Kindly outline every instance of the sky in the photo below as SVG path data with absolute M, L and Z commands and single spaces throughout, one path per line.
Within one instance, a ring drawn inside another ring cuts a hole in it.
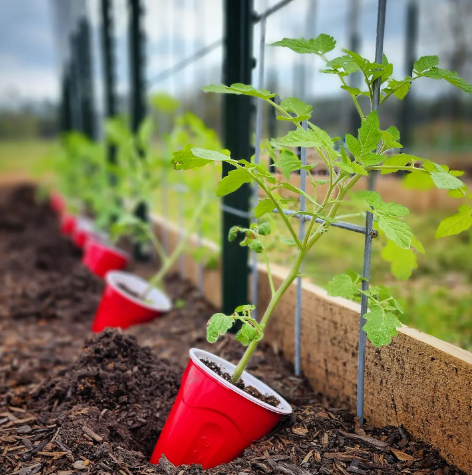
M 156 84 L 151 81 L 160 72 L 198 50 L 222 37 L 222 0 L 145 0 L 146 18 L 145 22 L 146 40 L 146 72 L 150 91 L 164 89 L 174 94 L 195 93 L 204 84 L 221 82 L 221 46 L 198 63 L 188 68 L 171 80 Z M 0 105 L 8 105 L 20 98 L 34 100 L 57 100 L 59 88 L 60 60 L 67 46 L 65 40 L 57 41 L 58 28 L 53 19 L 53 0 L 0 0 Z M 355 0 L 296 0 L 267 20 L 266 45 L 284 37 L 312 37 L 322 32 L 333 35 L 342 47 L 348 46 L 349 3 Z M 273 48 L 267 45 L 264 82 L 275 82 L 282 96 L 295 94 L 321 97 L 338 93 L 338 86 L 329 75 L 318 74 L 322 60 L 306 55 L 298 56 L 286 48 Z M 420 8 L 419 54 L 447 53 L 451 43 L 448 21 L 451 0 L 418 0 Z M 404 75 L 405 29 L 405 16 L 408 0 L 389 0 L 384 51 L 395 66 L 395 77 Z M 126 94 L 128 89 L 127 24 L 126 0 L 113 0 L 116 37 L 117 78 L 120 93 Z M 91 21 L 93 29 L 93 54 L 96 83 L 95 91 L 99 99 L 102 93 L 100 51 L 98 34 L 100 23 L 99 0 L 73 0 L 74 7 L 79 13 L 83 5 Z M 373 58 L 376 32 L 376 0 L 359 0 L 360 8 L 361 54 Z M 300 83 L 294 80 L 294 71 L 303 66 L 306 74 L 305 91 L 300 91 Z M 444 86 L 437 83 L 421 89 L 418 93 L 433 96 L 444 90 Z M 261 11 L 277 2 L 277 0 L 255 0 L 255 11 Z M 256 26 L 254 34 L 254 57 L 258 57 L 260 29 Z M 254 85 L 258 74 L 256 69 L 253 78 Z

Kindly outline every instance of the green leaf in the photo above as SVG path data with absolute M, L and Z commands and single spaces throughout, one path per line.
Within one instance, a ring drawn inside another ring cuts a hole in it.
M 333 37 L 325 34 L 321 34 L 315 39 L 311 39 L 307 40 L 303 38 L 299 39 L 295 39 L 285 38 L 280 41 L 273 43 L 272 46 L 278 46 L 287 47 L 299 54 L 309 54 L 311 53 L 321 55 L 330 52 L 335 48 L 336 42 Z
M 409 163 L 413 163 L 417 161 L 422 161 L 419 157 L 407 154 L 399 154 L 397 155 L 393 155 L 384 160 L 383 165 L 387 166 L 400 167 L 404 167 Z M 399 169 L 390 169 L 386 170 L 382 170 L 380 174 L 387 174 L 396 172 Z
M 461 188 L 465 185 L 462 181 L 445 171 L 437 171 L 439 172 L 434 172 L 430 175 L 436 187 L 442 189 L 448 189 L 452 190 Z
M 238 232 L 242 229 L 238 226 L 235 226 L 231 227 L 228 233 L 228 241 L 231 242 L 232 242 L 237 238 Z
M 353 282 L 350 276 L 346 274 L 339 274 L 334 276 L 332 280 L 329 282 L 327 287 L 328 295 L 336 297 L 339 296 L 339 297 L 350 298 L 358 292 L 358 288 Z
M 236 335 L 236 340 L 242 343 L 244 346 L 248 346 L 251 342 L 256 341 L 260 341 L 263 337 L 263 332 L 257 329 L 255 321 L 252 325 L 250 322 L 245 321 L 240 329 Z
M 355 173 L 360 174 L 366 176 L 369 174 L 362 166 L 355 162 L 351 162 L 344 149 L 345 148 L 341 148 L 342 162 L 335 162 L 336 167 L 337 166 L 342 170 L 348 173 Z
M 276 96 L 276 94 L 269 91 L 265 89 L 257 90 L 253 86 L 240 83 L 235 83 L 230 86 L 220 85 L 211 85 L 203 87 L 202 90 L 206 93 L 210 92 L 215 93 L 220 93 L 241 95 L 245 95 L 259 98 L 265 100 L 267 100 Z
M 410 88 L 411 84 L 411 79 L 407 79 L 399 81 L 394 79 L 390 79 L 388 83 L 388 89 L 383 89 L 387 92 L 392 92 L 398 99 L 402 100 L 407 94 Z
M 413 270 L 418 267 L 416 255 L 411 249 L 406 249 L 398 247 L 392 240 L 388 240 L 381 253 L 381 257 L 386 261 L 391 263 L 391 271 L 397 280 L 407 280 L 411 275 Z
M 426 70 L 438 65 L 439 61 L 438 56 L 421 56 L 414 64 L 414 71 L 418 73 L 422 73 Z
M 358 88 L 354 88 L 344 85 L 340 87 L 342 88 L 340 89 L 346 90 L 350 95 L 355 97 L 361 94 L 361 90 Z
M 362 147 L 358 140 L 353 136 L 350 134 L 346 134 L 345 138 L 346 142 L 346 144 L 349 150 L 356 159 L 359 158 L 362 152 Z
M 268 213 L 272 212 L 274 208 L 274 206 L 273 202 L 269 199 L 265 199 L 260 201 L 254 209 L 254 215 L 257 219 Z
M 302 167 L 302 162 L 295 153 L 289 150 L 284 149 L 280 152 L 278 164 L 277 162 L 276 166 L 280 169 L 287 180 L 288 180 L 290 176 L 290 172 L 300 170 Z
M 412 189 L 426 191 L 435 188 L 435 185 L 430 175 L 426 173 L 420 172 L 412 172 L 407 175 L 403 181 L 403 186 L 408 189 Z
M 208 322 L 207 327 L 207 340 L 211 343 L 215 343 L 221 335 L 225 334 L 233 325 L 235 321 L 234 316 L 228 316 L 222 313 L 217 313 L 212 316 Z
M 251 239 L 248 244 L 249 248 L 250 248 L 258 254 L 263 252 L 264 251 L 264 247 L 261 241 L 257 239 Z
M 379 122 L 377 111 L 373 109 L 369 114 L 362 122 L 361 127 L 359 130 L 359 141 L 361 146 L 362 154 L 366 154 L 370 153 L 376 148 L 382 137 L 379 127 L 380 127 Z
M 372 153 L 363 153 L 361 158 L 359 160 L 363 165 L 368 166 L 373 166 L 381 164 L 385 159 L 386 157 L 383 155 L 370 152 Z
M 235 162 L 230 158 L 229 154 L 213 151 L 187 145 L 184 149 L 173 153 L 172 164 L 176 170 L 186 170 L 204 166 L 215 161 L 222 161 Z
M 401 323 L 395 314 L 384 310 L 380 305 L 374 305 L 368 313 L 363 315 L 367 322 L 363 327 L 363 329 L 366 333 L 368 338 L 375 347 L 379 347 L 390 343 L 393 337 L 397 337 L 397 328 L 401 327 Z
M 472 209 L 465 205 L 461 205 L 458 209 L 458 213 L 444 219 L 440 223 L 435 236 L 437 238 L 458 234 L 464 231 L 469 229 L 472 225 Z
M 433 79 L 443 79 L 447 81 L 453 85 L 468 93 L 472 93 L 472 85 L 471 85 L 461 77 L 460 77 L 456 71 L 452 71 L 438 68 L 433 66 L 429 71 L 422 73 L 423 76 Z
M 323 143 L 320 137 L 311 129 L 305 130 L 301 128 L 297 128 L 296 130 L 291 131 L 285 136 L 280 139 L 278 143 L 281 145 L 291 147 L 300 147 L 315 148 L 322 147 Z
M 409 249 L 411 244 L 412 237 L 412 233 L 410 227 L 405 223 L 396 219 L 386 216 L 381 215 L 378 219 L 378 224 L 380 229 L 384 231 L 387 238 L 395 242 L 397 246 L 403 249 Z
M 258 234 L 261 235 L 265 236 L 270 234 L 271 232 L 271 227 L 269 223 L 267 222 L 265 222 L 258 225 Z
M 282 116 L 276 117 L 280 120 L 295 122 L 299 122 L 307 120 L 311 117 L 312 106 L 307 104 L 299 99 L 294 97 L 291 97 L 283 99 L 279 106 L 287 112 L 295 114 L 295 117 L 289 118 Z
M 219 197 L 225 196 L 235 191 L 240 188 L 243 184 L 252 182 L 252 178 L 249 173 L 242 169 L 237 169 L 229 172 L 218 184 L 216 191 L 216 195 Z

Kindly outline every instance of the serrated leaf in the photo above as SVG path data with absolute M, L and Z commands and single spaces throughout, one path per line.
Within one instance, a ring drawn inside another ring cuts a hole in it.
M 279 120 L 283 120 L 295 122 L 299 122 L 307 120 L 311 117 L 312 107 L 311 105 L 308 105 L 300 99 L 293 97 L 283 99 L 279 106 L 287 112 L 294 113 L 296 117 L 289 118 L 282 116 L 277 117 Z
M 333 37 L 325 34 L 321 34 L 316 38 L 307 40 L 303 38 L 297 39 L 284 38 L 280 41 L 273 43 L 272 46 L 278 46 L 287 47 L 299 54 L 309 54 L 311 53 L 319 55 L 327 53 L 331 51 L 335 48 L 336 42 Z
M 355 88 L 344 85 L 340 87 L 342 88 L 340 89 L 346 90 L 350 95 L 355 97 L 361 94 L 361 90 L 359 88 Z
M 379 122 L 377 111 L 373 110 L 366 117 L 362 122 L 361 127 L 359 130 L 359 142 L 361 146 L 362 154 L 366 154 L 371 152 L 376 148 L 382 137 L 379 127 L 380 127 Z
M 248 323 L 249 322 L 244 322 L 241 328 L 236 335 L 236 340 L 240 341 L 244 346 L 248 346 L 251 342 L 256 341 L 260 341 L 263 337 L 263 331 L 258 331 L 254 324 Z
M 287 180 L 288 180 L 290 176 L 290 172 L 297 171 L 302 168 L 302 163 L 296 154 L 289 150 L 282 150 L 279 156 L 279 160 L 276 165 L 280 169 Z
M 411 84 L 411 80 L 407 79 L 399 81 L 394 79 L 390 79 L 388 83 L 388 89 L 393 92 L 393 93 L 397 98 L 401 100 L 406 96 L 409 91 Z
M 203 87 L 202 91 L 206 92 L 231 94 L 251 96 L 266 100 L 267 100 L 276 96 L 276 94 L 269 91 L 265 89 L 257 90 L 253 86 L 240 83 L 235 83 L 230 86 L 220 85 L 211 85 Z
M 443 79 L 447 81 L 453 85 L 468 93 L 472 93 L 472 85 L 471 85 L 461 77 L 460 77 L 456 71 L 452 71 L 438 68 L 433 66 L 429 71 L 425 71 L 422 75 L 429 78 L 434 79 Z
M 384 160 L 383 165 L 386 166 L 399 167 L 403 167 L 410 163 L 422 160 L 418 157 L 407 154 L 396 154 L 398 155 L 393 155 Z M 380 174 L 387 174 L 396 172 L 399 169 L 390 169 L 386 170 L 382 170 Z
M 439 61 L 438 56 L 433 55 L 435 56 L 423 56 L 418 59 L 414 64 L 414 70 L 419 73 L 421 73 L 426 70 L 438 65 Z
M 425 191 L 430 190 L 435 188 L 435 185 L 430 175 L 426 173 L 420 172 L 412 172 L 407 175 L 403 181 L 403 185 L 405 188 Z
M 458 234 L 468 229 L 472 226 L 472 209 L 465 205 L 461 205 L 458 209 L 458 213 L 444 219 L 440 223 L 435 236 L 437 238 Z
M 327 287 L 328 295 L 338 297 L 350 298 L 358 292 L 358 288 L 353 282 L 350 276 L 346 274 L 339 274 L 334 276 L 332 280 L 329 282 Z
M 242 185 L 246 183 L 251 183 L 252 179 L 248 172 L 241 169 L 237 169 L 229 172 L 218 184 L 216 191 L 216 195 L 219 197 L 225 196 L 239 189 Z
M 380 305 L 374 305 L 369 312 L 363 315 L 367 322 L 363 327 L 363 329 L 366 333 L 368 338 L 375 347 L 379 347 L 390 343 L 393 337 L 397 337 L 397 328 L 401 327 L 401 323 L 395 314 L 384 310 Z
M 232 161 L 229 155 L 225 153 L 199 148 L 188 145 L 183 149 L 173 153 L 172 164 L 176 170 L 185 170 L 204 166 L 215 161 Z
M 313 148 L 322 147 L 323 143 L 316 133 L 311 129 L 306 130 L 299 128 L 295 130 L 291 131 L 285 136 L 280 139 L 278 143 L 281 145 L 291 147 L 304 147 Z
M 363 153 L 360 159 L 359 160 L 363 165 L 368 166 L 373 166 L 381 164 L 385 159 L 386 157 L 383 155 L 371 152 L 372 153 Z
M 360 156 L 362 151 L 362 147 L 358 140 L 353 136 L 350 134 L 346 134 L 345 138 L 348 149 L 357 160 Z
M 378 224 L 380 229 L 383 230 L 388 239 L 392 240 L 396 243 L 398 247 L 405 249 L 409 249 L 411 244 L 412 235 L 410 227 L 405 223 L 396 219 L 381 215 L 378 219 Z
M 260 201 L 254 209 L 254 215 L 257 219 L 268 213 L 272 212 L 274 208 L 274 206 L 273 202 L 269 199 L 265 199 Z
M 390 270 L 397 280 L 407 280 L 411 275 L 413 270 L 418 267 L 416 256 L 414 252 L 410 249 L 405 249 L 398 247 L 392 240 L 388 240 L 384 248 L 382 249 L 381 256 L 384 260 L 391 263 Z
M 445 171 L 440 171 L 429 174 L 431 177 L 436 187 L 442 189 L 448 189 L 452 190 L 461 188 L 465 185 L 462 181 Z
M 215 343 L 221 335 L 225 334 L 233 325 L 235 321 L 234 317 L 226 315 L 222 313 L 215 313 L 210 319 L 207 325 L 207 340 L 211 343 Z

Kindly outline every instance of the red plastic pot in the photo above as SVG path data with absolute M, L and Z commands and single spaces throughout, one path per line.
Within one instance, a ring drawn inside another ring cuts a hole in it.
M 74 243 L 77 247 L 83 249 L 87 241 L 90 237 L 94 235 L 93 226 L 93 221 L 87 218 L 82 217 L 77 219 L 76 225 L 74 229 L 72 234 L 72 238 Z
M 75 216 L 65 213 L 64 213 L 61 219 L 60 228 L 61 233 L 68 236 L 71 236 L 74 232 L 76 225 L 77 218 Z
M 104 278 L 109 271 L 120 270 L 126 268 L 130 259 L 129 254 L 107 243 L 96 237 L 89 237 L 85 245 L 85 249 L 82 261 L 91 272 L 99 277 Z
M 247 372 L 243 373 L 242 378 L 246 385 L 254 386 L 263 394 L 273 395 L 280 400 L 279 407 L 274 407 L 255 398 L 228 382 L 208 368 L 200 359 L 204 358 L 220 366 L 224 372 L 233 373 L 235 366 L 223 359 L 199 349 L 190 349 L 191 359 L 183 376 L 180 390 L 152 455 L 150 463 L 158 464 L 162 454 L 175 465 L 190 464 L 200 464 L 207 469 L 229 462 L 241 454 L 245 448 L 271 431 L 283 415 L 291 414 L 292 410 L 289 404 L 279 395 L 269 387 Z
M 145 302 L 133 296 L 124 290 L 122 286 L 124 286 L 138 295 L 142 294 L 148 286 L 148 282 L 146 280 L 127 272 L 117 271 L 113 271 L 106 274 L 106 286 L 92 326 L 92 332 L 99 332 L 108 327 L 120 328 L 125 329 L 132 325 L 144 323 L 148 322 L 156 318 L 169 311 L 172 306 L 170 299 L 163 293 L 156 288 L 152 289 L 147 296 Z
M 62 214 L 65 210 L 65 202 L 61 195 L 58 193 L 54 193 L 50 195 L 49 204 L 52 210 L 59 214 Z

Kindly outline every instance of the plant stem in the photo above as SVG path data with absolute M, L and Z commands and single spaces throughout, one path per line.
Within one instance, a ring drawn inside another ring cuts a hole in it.
M 275 288 L 274 286 L 272 274 L 271 272 L 269 260 L 267 254 L 265 250 L 264 249 L 263 253 L 266 265 L 271 292 L 272 296 L 274 296 L 275 292 Z
M 145 290 L 141 295 L 141 299 L 145 300 L 152 289 L 158 285 L 172 266 L 173 266 L 184 249 L 190 236 L 191 236 L 201 214 L 206 206 L 209 199 L 208 194 L 204 194 L 190 221 L 189 225 L 180 241 L 170 256 L 165 259 L 158 273 L 155 274 L 150 280 Z
M 306 254 L 305 250 L 299 250 L 295 261 L 289 273 L 277 291 L 272 297 L 261 321 L 259 325 L 265 328 L 276 306 L 285 292 L 298 275 L 300 270 L 301 265 Z M 252 355 L 257 347 L 258 342 L 253 341 L 248 346 L 243 356 L 234 371 L 232 378 L 231 377 L 232 382 L 237 382 L 240 378 Z

